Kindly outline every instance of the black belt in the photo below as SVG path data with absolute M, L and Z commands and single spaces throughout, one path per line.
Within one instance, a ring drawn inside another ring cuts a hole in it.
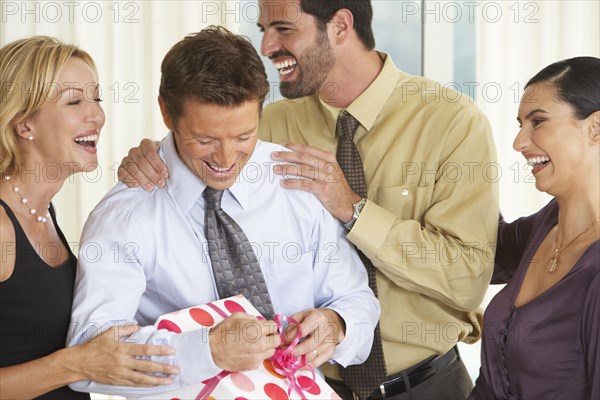
M 407 385 L 404 376 L 408 376 L 408 387 L 412 388 L 425 381 L 441 370 L 460 358 L 458 353 L 458 349 L 455 345 L 452 349 L 445 354 L 440 356 L 433 356 L 399 373 L 388 376 L 384 382 L 379 385 L 379 388 L 374 391 L 368 400 L 379 400 L 398 395 L 407 391 Z M 326 381 L 331 385 L 333 389 L 347 395 L 352 394 L 344 382 L 330 379 Z

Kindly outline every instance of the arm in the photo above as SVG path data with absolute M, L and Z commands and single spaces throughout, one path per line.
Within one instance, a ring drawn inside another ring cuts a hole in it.
M 166 180 L 169 176 L 167 167 L 159 156 L 157 148 L 159 142 L 155 142 L 148 139 L 143 139 L 140 143 L 138 147 L 131 148 L 127 156 L 123 158 L 122 162 L 118 169 L 118 179 L 129 187 L 143 187 L 146 191 L 150 191 L 157 187 L 163 188 Z
M 364 362 L 369 355 L 373 339 L 373 333 L 380 316 L 379 304 L 368 285 L 368 279 L 366 270 L 352 245 L 344 238 L 345 230 L 330 214 L 323 210 L 313 241 L 319 244 L 319 254 L 315 254 L 314 275 L 314 302 L 316 309 L 302 311 L 292 317 L 299 321 L 305 340 L 292 352 L 297 355 L 306 354 L 309 361 L 317 366 L 328 360 L 332 360 L 344 366 Z M 313 350 L 317 351 L 317 358 Z
M 151 238 L 152 232 L 144 231 L 139 225 L 139 216 L 117 207 L 101 207 L 93 211 L 87 221 L 83 231 L 75 290 L 73 310 L 71 320 L 74 327 L 69 336 L 69 346 L 83 344 L 101 332 L 114 326 L 134 323 L 139 304 L 146 287 L 147 276 L 152 275 L 153 245 Z M 174 389 L 215 375 L 221 370 L 213 363 L 208 342 L 208 333 L 206 329 L 178 334 L 157 329 L 152 326 L 145 326 L 133 335 L 128 337 L 128 341 L 137 343 L 168 345 L 176 349 L 175 354 L 158 358 L 152 356 L 152 360 L 178 366 L 181 373 L 173 378 L 172 385 L 151 388 L 136 388 L 107 385 L 91 381 L 81 381 L 71 385 L 75 390 L 110 394 L 142 396 Z M 134 243 L 137 247 L 137 252 L 132 255 L 125 243 Z
M 503 284 L 509 282 L 516 270 L 520 262 L 532 232 L 533 222 L 537 217 L 539 212 L 528 217 L 521 218 L 508 224 L 500 213 L 499 220 L 497 246 L 496 250 L 494 270 L 491 283 L 496 284 Z
M 481 303 L 491 276 L 494 247 L 496 241 L 498 210 L 497 182 L 486 178 L 486 168 L 495 165 L 495 152 L 487 119 L 482 114 L 464 111 L 456 116 L 443 135 L 429 140 L 444 141 L 439 155 L 423 161 L 432 164 L 423 174 L 430 173 L 434 167 L 435 179 L 431 191 L 418 200 L 423 211 L 411 211 L 411 218 L 402 218 L 372 201 L 368 201 L 348 237 L 368 257 L 378 269 L 398 286 L 433 298 L 455 309 L 472 311 Z M 308 146 L 292 145 L 293 153 L 279 153 L 274 159 L 301 164 L 299 175 L 310 179 L 286 181 L 286 187 L 312 191 L 332 214 L 345 223 L 352 215 L 352 204 L 359 197 L 347 189 L 348 185 L 340 172 L 333 155 Z M 443 174 L 446 169 L 455 165 L 464 167 L 460 179 L 446 179 Z M 294 175 L 293 167 L 284 168 L 278 172 Z M 316 173 L 318 177 L 327 177 L 327 179 L 314 179 Z
M 585 394 L 591 399 L 600 398 L 600 323 L 597 318 L 600 313 L 600 274 L 596 274 L 588 290 L 582 315 L 582 329 L 583 347 L 586 361 L 589 391 Z M 600 259 L 596 251 L 593 262 L 588 267 L 598 266 Z
M 258 369 L 264 360 L 272 357 L 276 349 L 281 343 L 276 323 L 272 321 L 261 321 L 252 316 L 241 313 L 234 313 L 213 328 L 209 336 L 210 345 L 212 356 L 219 368 L 232 372 Z
M 400 218 L 377 204 L 368 202 L 348 237 L 353 242 L 373 261 L 374 265 L 398 286 L 433 298 L 455 309 L 467 311 L 473 311 L 480 305 L 490 280 L 497 232 L 498 204 L 498 189 L 497 180 L 487 178 L 489 165 L 497 166 L 490 126 L 484 115 L 479 112 L 463 111 L 455 116 L 443 135 L 433 140 L 442 140 L 440 154 L 425 161 L 435 168 L 435 181 L 431 182 L 429 188 L 414 188 L 415 204 L 423 211 L 414 211 L 411 219 Z M 450 178 L 445 175 L 445 171 L 459 165 L 461 173 Z M 431 173 L 428 168 L 423 167 L 423 174 Z
M 112 330 L 103 335 L 97 340 L 88 344 L 67 349 L 62 349 L 43 357 L 16 365 L 0 368 L 0 398 L 33 398 L 78 380 L 87 379 L 137 386 L 154 386 L 170 383 L 170 378 L 166 378 L 147 375 L 143 372 L 171 374 L 179 372 L 175 367 L 164 364 L 135 359 L 131 356 L 159 356 L 171 354 L 173 349 L 160 346 L 145 346 L 121 343 L 115 338 L 116 332 Z M 14 270 L 16 259 L 16 245 L 13 225 L 3 209 L 0 212 L 0 233 L 3 258 L 0 262 L 0 282 L 9 278 Z M 128 330 L 122 328 L 119 333 L 133 332 L 130 326 Z
M 172 349 L 159 346 L 143 346 L 135 344 L 126 344 L 115 340 L 115 335 L 123 335 L 132 329 L 111 329 L 103 334 L 96 340 L 80 346 L 59 350 L 47 356 L 28 362 L 13 366 L 0 369 L 0 398 L 6 399 L 21 398 L 34 398 L 58 388 L 80 380 L 91 379 L 110 384 L 147 387 L 170 384 L 173 380 L 168 377 L 152 376 L 145 373 L 173 374 L 178 373 L 177 368 L 169 365 L 134 358 L 131 356 L 165 356 L 173 353 Z
M 130 323 L 142 311 L 138 310 L 140 303 L 145 303 L 144 313 L 153 307 L 143 295 L 147 290 L 159 292 L 168 290 L 175 281 L 163 283 L 147 288 L 147 282 L 152 280 L 155 263 L 154 251 L 157 240 L 147 225 L 145 231 L 140 224 L 142 215 L 135 214 L 138 208 L 132 207 L 133 211 L 123 209 L 113 204 L 95 209 L 86 223 L 81 243 L 81 254 L 77 280 L 72 322 L 77 325 L 75 332 L 70 341 L 71 345 L 81 343 L 112 325 Z M 70 386 L 77 390 L 129 396 L 151 395 L 169 390 L 173 390 L 215 376 L 223 369 L 234 371 L 256 368 L 266 358 L 270 357 L 279 343 L 275 323 L 271 321 L 258 321 L 247 316 L 232 315 L 209 332 L 206 328 L 180 333 L 169 332 L 151 325 L 145 326 L 127 339 L 138 343 L 155 344 L 167 344 L 176 349 L 176 354 L 160 359 L 165 363 L 178 365 L 182 373 L 173 377 L 172 385 L 152 388 L 133 388 L 104 385 L 96 382 L 83 381 Z M 253 333 L 257 327 L 264 333 L 255 339 L 243 334 L 250 323 Z M 172 274 L 182 274 L 181 266 L 175 263 L 172 266 Z M 123 244 L 135 244 L 136 253 L 126 250 L 132 247 Z M 172 242 L 159 244 L 174 246 Z

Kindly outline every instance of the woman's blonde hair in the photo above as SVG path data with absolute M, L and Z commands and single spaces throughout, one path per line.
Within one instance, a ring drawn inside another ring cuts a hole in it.
M 71 57 L 76 57 L 84 61 L 97 76 L 95 63 L 88 53 L 73 45 L 66 44 L 53 37 L 43 36 L 32 37 L 15 41 L 0 48 L 0 174 L 7 172 L 17 172 L 20 168 L 23 157 L 22 151 L 18 144 L 16 125 L 36 113 L 51 97 L 51 90 L 62 69 Z

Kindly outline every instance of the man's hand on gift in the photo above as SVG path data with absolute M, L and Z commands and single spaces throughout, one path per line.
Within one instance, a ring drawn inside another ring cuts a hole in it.
M 273 321 L 258 320 L 254 317 L 243 313 L 234 313 L 213 328 L 209 335 L 209 342 L 212 356 L 215 363 L 219 368 L 232 372 L 257 369 L 265 359 L 272 357 L 276 349 L 281 343 L 277 328 L 277 324 Z
M 292 350 L 292 354 L 297 356 L 306 355 L 306 359 L 312 366 L 317 367 L 330 359 L 333 355 L 337 345 L 345 338 L 345 323 L 338 313 L 330 309 L 323 308 L 321 309 L 310 309 L 302 311 L 292 316 L 299 324 L 302 334 L 302 341 Z M 294 325 L 289 325 L 285 333 L 285 337 L 290 342 L 296 337 L 298 326 Z

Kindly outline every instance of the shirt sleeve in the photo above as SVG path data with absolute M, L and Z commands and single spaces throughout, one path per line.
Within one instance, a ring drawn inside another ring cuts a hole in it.
M 129 211 L 118 207 L 106 206 L 95 210 L 90 214 L 83 231 L 79 256 L 71 323 L 72 327 L 67 338 L 68 346 L 79 345 L 91 339 L 100 333 L 116 325 L 136 323 L 136 313 L 147 282 L 152 273 L 153 259 L 153 245 L 149 237 L 151 233 L 149 229 L 144 230 L 139 224 L 140 220 Z M 131 342 L 173 346 L 176 350 L 175 356 L 159 357 L 152 357 L 152 360 L 179 366 L 181 373 L 173 377 L 174 381 L 171 385 L 151 388 L 140 388 L 105 385 L 90 381 L 82 381 L 71 384 L 71 388 L 79 391 L 138 397 L 176 389 L 216 375 L 221 371 L 213 362 L 208 341 L 207 331 L 205 329 L 177 334 L 163 330 L 157 330 L 152 326 L 145 326 L 127 340 Z
M 352 364 L 358 364 L 364 362 L 370 353 L 374 334 L 374 330 L 380 316 L 380 307 L 377 299 L 368 285 L 368 278 L 366 270 L 359 257 L 354 247 L 345 237 L 345 230 L 342 225 L 321 207 L 321 216 L 315 236 L 315 243 L 319 243 L 319 252 L 315 253 L 314 264 L 315 306 L 329 308 L 337 312 L 345 322 L 346 330 L 344 339 L 336 348 L 332 360 L 345 367 Z
M 347 238 L 369 257 L 377 268 L 397 285 L 410 291 L 420 293 L 458 310 L 473 311 L 480 305 L 491 278 L 499 211 L 498 207 L 497 166 L 489 122 L 482 113 L 463 110 L 452 122 L 441 135 L 431 135 L 431 140 L 444 141 L 441 152 L 436 160 L 427 160 L 435 163 L 435 181 L 430 193 L 423 194 L 416 206 L 421 211 L 415 211 L 412 219 L 402 219 L 372 201 L 368 201 Z M 460 176 L 446 176 L 444 172 L 459 166 Z
M 510 223 L 506 222 L 500 213 L 499 220 L 497 244 L 495 259 L 494 271 L 491 283 L 496 284 L 501 284 L 508 283 L 514 274 L 522 258 L 536 221 L 541 211 L 527 217 L 520 218 Z

